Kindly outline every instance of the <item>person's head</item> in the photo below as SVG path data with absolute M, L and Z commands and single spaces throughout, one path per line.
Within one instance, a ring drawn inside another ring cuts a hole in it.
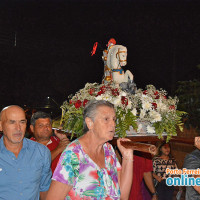
M 33 133 L 36 140 L 49 140 L 52 135 L 52 121 L 51 116 L 47 113 L 39 111 L 32 115 L 30 123 L 31 123 L 30 128 Z
M 171 156 L 171 148 L 169 143 L 163 142 L 159 145 L 158 150 L 158 156 L 163 156 L 161 155 L 167 156 Z
M 103 100 L 91 100 L 91 101 L 87 103 L 85 109 L 84 108 L 83 118 L 84 122 L 83 127 L 83 132 L 85 133 L 89 131 L 91 131 L 95 134 L 99 136 L 101 135 L 101 136 L 106 138 L 110 141 L 113 137 L 115 132 L 115 123 L 116 117 L 115 113 L 114 106 L 113 104 L 107 101 Z
M 3 131 L 4 138 L 4 142 L 6 145 L 13 144 L 18 144 L 22 143 L 23 139 L 25 134 L 27 121 L 26 118 L 24 110 L 20 107 L 16 105 L 13 105 L 3 108 L 0 114 L 0 130 Z

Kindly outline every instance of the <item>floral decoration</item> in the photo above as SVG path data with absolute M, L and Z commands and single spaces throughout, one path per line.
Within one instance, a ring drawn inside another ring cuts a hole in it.
M 136 90 L 134 95 L 124 91 L 118 86 L 112 83 L 106 85 L 102 84 L 94 83 L 87 83 L 84 88 L 79 90 L 74 96 L 70 95 L 69 101 L 65 101 L 61 107 L 63 112 L 62 119 L 62 123 L 65 130 L 69 131 L 72 135 L 73 138 L 74 134 L 83 135 L 83 112 L 84 108 L 88 101 L 95 99 L 98 100 L 106 100 L 114 104 L 117 119 L 116 122 L 116 134 L 120 137 L 127 137 L 127 131 L 132 130 L 136 134 L 140 133 L 151 134 L 157 134 L 160 139 L 162 137 L 163 133 L 167 134 L 167 140 L 176 135 L 177 127 L 178 126 L 182 132 L 183 123 L 181 121 L 181 117 L 185 112 L 177 110 L 178 98 L 167 97 L 167 92 L 163 89 L 158 90 L 152 85 L 147 85 L 146 90 L 138 89 Z M 141 129 L 145 123 L 145 130 Z

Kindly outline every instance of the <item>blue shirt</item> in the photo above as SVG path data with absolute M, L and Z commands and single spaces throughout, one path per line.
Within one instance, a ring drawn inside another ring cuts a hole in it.
M 17 158 L 15 157 L 14 153 L 7 150 L 5 146 L 3 140 L 3 136 L 0 140 L 0 200 L 39 200 L 39 196 L 40 192 L 48 190 L 50 185 L 51 179 L 51 175 L 52 175 L 50 166 L 51 162 L 51 155 L 49 149 L 45 146 L 36 142 L 30 140 L 26 138 L 23 139 L 23 146 Z

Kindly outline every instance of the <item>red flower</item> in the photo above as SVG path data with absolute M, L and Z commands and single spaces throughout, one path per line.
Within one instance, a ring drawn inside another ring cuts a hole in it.
M 69 104 L 73 104 L 73 101 L 71 100 L 70 99 Z
M 164 94 L 163 97 L 164 99 L 168 99 L 167 98 Z
M 147 94 L 147 90 L 143 91 L 143 94 L 146 95 Z
M 171 105 L 170 104 L 169 109 L 174 110 L 175 108 L 175 106 L 174 105 Z
M 156 91 L 154 92 L 155 98 L 155 99 L 159 99 L 160 97 L 158 91 Z
M 83 104 L 84 108 L 87 103 L 89 101 L 86 99 L 84 99 Z
M 112 95 L 115 96 L 119 96 L 119 92 L 117 88 L 112 90 Z
M 106 88 L 107 87 L 103 86 L 99 89 L 104 93 L 105 93 L 106 89 Z
M 80 100 L 76 100 L 78 101 L 75 103 L 75 108 L 78 108 L 76 109 L 80 108 L 80 107 L 82 103 Z
M 97 94 L 98 97 L 100 95 L 103 94 L 103 91 L 99 91 Z
M 93 88 L 89 89 L 89 94 L 92 95 L 93 95 L 93 94 L 95 90 L 96 89 Z
M 121 99 L 122 105 L 123 103 L 126 107 L 128 104 L 128 99 L 126 97 L 122 96 Z
M 152 103 L 152 104 L 155 110 L 156 108 L 157 110 L 157 104 L 156 103 Z

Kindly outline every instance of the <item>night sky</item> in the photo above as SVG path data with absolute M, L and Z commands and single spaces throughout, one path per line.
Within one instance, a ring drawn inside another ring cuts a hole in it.
M 73 94 L 84 86 L 88 82 L 96 82 L 101 83 L 104 65 L 101 57 L 108 41 L 111 37 L 115 38 L 118 44 L 122 44 L 128 48 L 128 65 L 123 69 L 128 69 L 134 74 L 137 87 L 145 89 L 146 84 L 152 84 L 159 88 L 167 90 L 170 95 L 174 95 L 178 81 L 186 80 L 199 79 L 200 73 L 196 66 L 200 64 L 200 4 L 195 1 L 170 1 L 164 0 L 150 1 L 94 1 L 63 1 L 59 0 L 39 1 L 10 1 L 6 1 L 0 0 L 0 74 L 1 79 L 0 94 L 1 94 L 0 103 L 1 107 L 13 104 L 33 106 L 36 105 L 42 105 L 46 97 L 50 95 L 60 106 L 64 100 L 66 100 L 69 94 Z M 95 55 L 91 57 L 90 53 L 92 49 L 93 45 L 96 41 L 100 44 Z

